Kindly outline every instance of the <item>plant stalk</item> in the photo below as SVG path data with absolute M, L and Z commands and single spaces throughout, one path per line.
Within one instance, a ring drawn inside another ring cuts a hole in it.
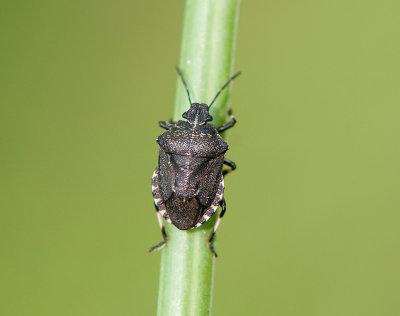
M 204 103 L 209 104 L 223 84 L 229 79 L 233 72 L 232 68 L 239 9 L 239 0 L 186 0 L 183 33 L 179 66 L 188 85 L 193 103 Z M 182 231 L 165 222 L 166 229 L 168 236 L 168 242 L 161 252 L 161 261 L 159 291 L 157 315 L 162 316 L 210 315 L 214 264 L 214 258 L 206 243 L 218 215 L 214 214 L 210 220 L 199 228 L 186 231 Z M 209 111 L 213 118 L 212 124 L 219 126 L 225 122 L 227 116 L 229 88 L 226 88 Z M 190 106 L 185 88 L 178 76 L 173 118 L 175 122 L 182 119 L 182 115 Z

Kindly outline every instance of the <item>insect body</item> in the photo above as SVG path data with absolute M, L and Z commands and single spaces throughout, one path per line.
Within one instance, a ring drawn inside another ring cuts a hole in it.
M 225 154 L 229 147 L 219 134 L 234 125 L 236 121 L 230 113 L 231 121 L 217 128 L 212 124 L 206 122 L 213 120 L 209 113 L 209 109 L 222 91 L 230 82 L 241 73 L 236 74 L 225 83 L 209 105 L 191 102 L 190 93 L 181 71 L 177 68 L 178 72 L 186 89 L 191 106 L 189 110 L 182 115 L 187 121 L 181 120 L 174 124 L 161 121 L 159 126 L 167 130 L 156 139 L 159 145 L 159 162 L 152 179 L 152 190 L 159 223 L 163 234 L 163 241 L 153 247 L 149 251 L 162 248 L 168 240 L 162 221 L 162 217 L 182 231 L 200 226 L 208 220 L 220 205 L 222 210 L 212 232 L 208 238 L 208 245 L 213 254 L 217 256 L 212 244 L 215 232 L 226 210 L 226 204 L 223 196 L 224 186 L 223 175 L 237 168 L 233 162 L 225 158 Z M 229 166 L 231 170 L 223 170 L 224 163 Z

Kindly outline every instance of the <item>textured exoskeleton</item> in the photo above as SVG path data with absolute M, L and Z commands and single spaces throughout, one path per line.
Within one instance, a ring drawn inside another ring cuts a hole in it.
M 223 164 L 227 164 L 232 170 L 236 168 L 235 164 L 225 158 L 225 153 L 229 148 L 227 143 L 222 138 L 219 133 L 233 126 L 236 122 L 231 114 L 231 121 L 218 128 L 207 122 L 212 120 L 208 110 L 220 93 L 239 73 L 229 80 L 220 90 L 210 105 L 195 103 L 191 103 L 190 109 L 182 115 L 187 121 L 180 120 L 175 124 L 160 122 L 160 126 L 168 130 L 157 138 L 159 149 L 159 158 L 158 165 L 154 172 L 152 180 L 152 189 L 157 213 L 164 238 L 162 242 L 150 249 L 150 251 L 161 248 L 165 245 L 167 238 L 161 216 L 181 230 L 185 230 L 200 226 L 208 220 L 220 205 L 223 209 L 208 239 L 209 248 L 216 257 L 212 242 L 213 237 L 226 208 L 223 196 L 224 186 L 223 175 L 228 172 L 223 170 Z M 182 75 L 178 69 L 188 94 L 190 103 L 190 94 Z

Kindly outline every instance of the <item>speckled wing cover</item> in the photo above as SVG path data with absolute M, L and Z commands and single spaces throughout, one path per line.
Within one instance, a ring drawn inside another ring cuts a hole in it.
M 225 153 L 228 149 L 228 144 L 219 136 L 215 127 L 210 124 L 201 125 L 193 130 L 187 122 L 179 121 L 175 127 L 159 136 L 157 140 L 159 144 L 159 164 L 153 176 L 153 182 L 155 201 L 159 208 L 166 211 L 161 212 L 164 218 L 168 219 L 178 228 L 183 230 L 199 226 L 210 218 L 217 208 L 222 196 L 224 187 L 222 173 L 222 167 Z M 161 198 L 156 200 L 156 194 Z

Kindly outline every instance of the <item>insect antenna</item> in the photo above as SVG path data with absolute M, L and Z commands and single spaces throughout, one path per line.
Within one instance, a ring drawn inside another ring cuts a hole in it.
M 229 83 L 241 74 L 241 72 L 239 72 L 237 73 L 230 78 L 221 88 L 217 93 L 216 95 L 208 107 L 209 108 L 211 107 L 216 100 L 217 98 L 224 89 L 225 88 L 229 85 Z
M 186 89 L 188 97 L 190 104 L 192 104 L 189 90 L 186 82 L 179 67 L 176 67 L 176 69 L 179 75 L 180 76 L 183 83 Z

